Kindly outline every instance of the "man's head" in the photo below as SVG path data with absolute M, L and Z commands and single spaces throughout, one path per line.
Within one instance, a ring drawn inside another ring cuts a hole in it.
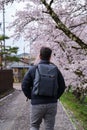
M 52 52 L 52 50 L 50 48 L 46 47 L 42 47 L 40 50 L 40 59 L 45 60 L 50 60 Z

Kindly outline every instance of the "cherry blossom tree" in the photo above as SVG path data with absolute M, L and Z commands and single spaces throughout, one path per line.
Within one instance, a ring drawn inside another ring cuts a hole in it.
M 86 58 L 87 50 L 87 1 L 85 0 L 81 3 L 81 1 L 75 0 L 77 1 L 71 0 L 72 1 L 66 0 L 68 1 L 60 0 L 24 0 L 22 1 L 27 1 L 26 7 L 22 11 L 18 11 L 15 16 L 15 20 L 13 22 L 9 27 L 14 27 L 15 29 L 15 39 L 19 39 L 22 35 L 27 41 L 32 41 L 31 44 L 31 53 L 35 55 L 38 54 L 40 47 L 44 45 L 46 46 L 50 46 L 53 50 L 52 61 L 54 61 L 58 66 L 61 70 L 65 78 L 67 86 L 71 85 L 76 86 L 84 86 L 87 80 L 87 56 Z M 6 3 L 15 1 L 13 0 L 5 0 Z M 18 2 L 23 0 L 16 0 L 14 0 Z M 77 74 L 81 74 L 80 76 Z M 2 3 L 3 0 L 0 2 Z

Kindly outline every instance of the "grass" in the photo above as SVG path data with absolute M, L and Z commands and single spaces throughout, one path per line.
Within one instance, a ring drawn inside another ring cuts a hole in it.
M 71 92 L 66 92 L 66 94 L 65 92 L 61 98 L 61 101 L 68 113 L 72 121 L 74 122 L 77 129 L 78 130 L 87 130 L 87 97 L 84 103 L 82 104 L 77 100 Z

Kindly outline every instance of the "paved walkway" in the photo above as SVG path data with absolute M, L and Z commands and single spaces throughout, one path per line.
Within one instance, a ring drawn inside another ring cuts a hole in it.
M 30 101 L 26 102 L 26 100 L 25 96 L 24 96 L 22 91 L 18 91 L 21 90 L 20 84 L 15 84 L 14 87 L 18 90 L 16 90 L 6 98 L 0 101 L 0 130 L 29 130 L 30 125 L 29 124 L 30 120 L 29 122 L 29 115 Z M 75 128 L 73 124 L 72 125 L 71 121 L 67 115 L 61 104 L 62 103 L 58 103 L 58 110 L 56 118 L 55 129 L 56 130 L 75 130 Z M 39 130 L 44 130 L 44 126 L 42 122 L 41 127 L 41 129 Z

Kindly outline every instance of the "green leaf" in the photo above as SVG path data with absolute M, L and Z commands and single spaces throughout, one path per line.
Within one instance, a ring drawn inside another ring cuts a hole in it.
M 4 35 L 0 35 L 0 41 L 2 41 L 6 39 L 9 39 L 9 37 Z

